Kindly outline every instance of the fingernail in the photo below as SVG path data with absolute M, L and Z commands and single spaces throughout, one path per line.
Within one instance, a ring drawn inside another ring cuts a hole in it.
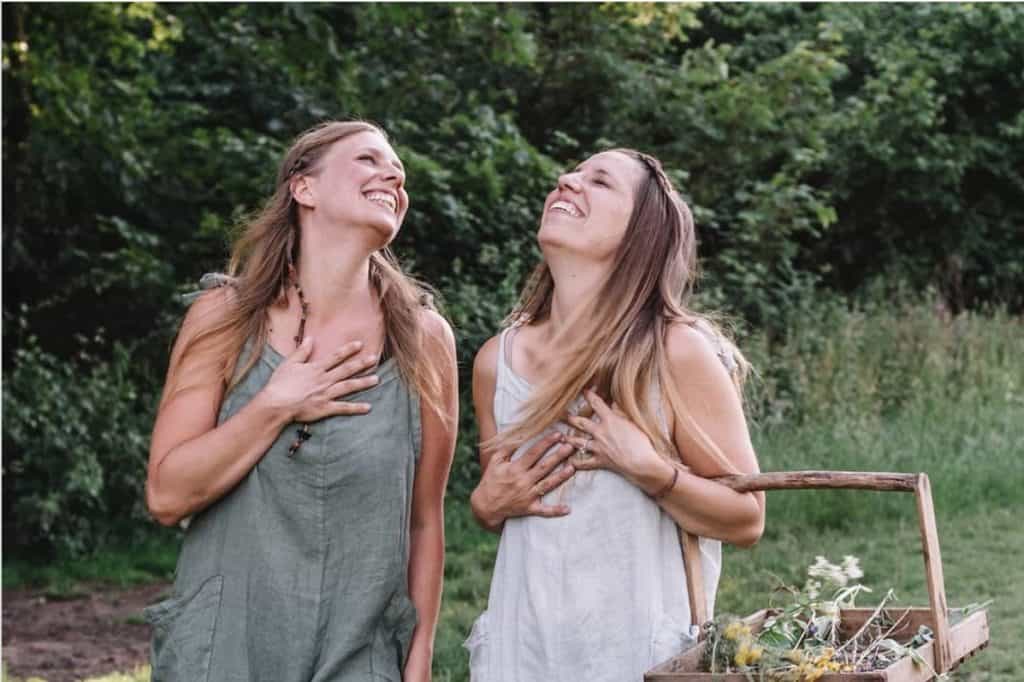
M 575 468 L 573 465 L 569 464 L 567 467 L 568 473 L 571 474 L 575 473 Z
M 355 348 L 362 348 L 363 344 L 361 341 L 354 341 L 353 344 Z

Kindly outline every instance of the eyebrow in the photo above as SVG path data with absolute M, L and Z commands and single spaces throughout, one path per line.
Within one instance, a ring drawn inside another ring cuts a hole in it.
M 357 153 L 369 152 L 378 157 L 383 157 L 383 153 L 377 148 L 368 147 L 360 150 Z M 397 167 L 401 172 L 405 173 L 404 164 L 400 160 L 396 158 L 390 162 Z

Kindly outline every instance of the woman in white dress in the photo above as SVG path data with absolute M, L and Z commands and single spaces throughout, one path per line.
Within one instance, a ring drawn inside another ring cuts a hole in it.
M 483 345 L 474 363 L 473 392 L 481 439 L 482 478 L 470 501 L 481 525 L 502 535 L 487 605 L 466 642 L 473 682 L 623 682 L 642 679 L 644 672 L 682 649 L 693 635 L 678 528 L 699 536 L 710 613 L 721 567 L 720 541 L 748 547 L 759 539 L 765 522 L 763 493 L 738 493 L 709 479 L 719 475 L 759 471 L 742 408 L 741 385 L 747 362 L 711 321 L 685 306 L 696 272 L 696 239 L 691 214 L 654 157 L 618 148 L 598 154 L 561 176 L 545 203 L 538 238 L 544 257 L 502 332 Z

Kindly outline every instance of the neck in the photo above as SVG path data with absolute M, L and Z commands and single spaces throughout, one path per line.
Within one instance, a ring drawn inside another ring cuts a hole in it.
M 298 275 L 304 296 L 310 307 L 310 318 L 323 321 L 330 320 L 357 309 L 362 309 L 376 301 L 369 280 L 369 258 L 379 247 L 371 242 L 363 230 L 334 227 L 330 230 L 310 229 L 311 225 L 303 225 L 299 261 L 297 265 Z M 340 233 L 347 238 L 337 238 Z
M 608 274 L 607 268 L 604 264 L 582 259 L 571 254 L 554 254 L 549 258 L 546 253 L 546 258 L 554 283 L 550 316 L 548 322 L 548 337 L 553 341 L 565 335 L 572 336 L 572 328 L 579 320 L 602 286 Z

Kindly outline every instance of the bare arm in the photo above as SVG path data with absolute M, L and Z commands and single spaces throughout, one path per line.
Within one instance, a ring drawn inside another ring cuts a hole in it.
M 278 367 L 270 381 L 246 406 L 219 426 L 216 422 L 225 387 L 218 367 L 201 359 L 194 347 L 183 355 L 187 342 L 222 316 L 233 295 L 229 289 L 223 288 L 203 294 L 189 310 L 173 350 L 166 385 L 152 434 L 146 485 L 146 501 L 151 514 L 163 525 L 172 525 L 214 502 L 229 491 L 252 469 L 288 423 L 301 418 L 312 421 L 331 414 L 364 414 L 369 406 L 335 401 L 337 397 L 373 385 L 377 377 L 343 380 L 367 366 L 367 358 L 345 359 L 358 349 L 350 343 L 326 363 L 308 363 L 314 342 L 310 337 Z M 179 377 L 189 377 L 185 388 L 171 393 L 171 387 Z
M 677 483 L 660 501 L 661 506 L 684 528 L 694 534 L 717 538 L 742 546 L 754 545 L 763 533 L 765 516 L 765 497 L 763 492 L 739 493 L 707 479 L 728 474 L 747 474 L 759 472 L 759 465 L 751 441 L 741 399 L 710 341 L 701 333 L 681 323 L 670 330 L 668 344 L 672 375 L 682 398 L 685 414 L 673 414 L 673 438 L 684 465 L 679 472 Z M 644 485 L 658 485 L 657 491 L 669 480 L 671 471 L 651 471 Z
M 613 468 L 650 495 L 663 491 L 679 471 L 675 483 L 658 501 L 680 526 L 692 534 L 720 539 L 741 546 L 750 546 L 758 540 L 764 528 L 764 493 L 738 493 L 707 478 L 721 475 L 757 473 L 759 469 L 739 397 L 709 341 L 699 332 L 685 325 L 677 325 L 669 332 L 668 349 L 672 376 L 682 399 L 684 411 L 672 415 L 672 436 L 683 463 L 671 462 L 657 453 L 648 438 L 619 411 L 607 405 L 596 395 L 588 392 L 587 398 L 601 419 L 599 423 L 588 419 L 570 418 L 571 423 L 594 435 L 592 450 L 599 455 L 589 467 Z M 582 443 L 582 439 L 570 439 L 575 443 Z
M 414 485 L 411 518 L 411 539 L 409 573 L 409 591 L 419 615 L 403 677 L 406 682 L 422 682 L 430 679 L 434 639 L 441 600 L 444 565 L 444 495 L 456 443 L 458 420 L 458 380 L 454 334 L 440 315 L 424 312 L 428 340 L 426 361 L 434 363 L 440 370 L 442 381 L 442 415 L 421 402 L 422 447 Z
M 545 459 L 542 455 L 563 440 L 555 433 L 534 445 L 515 462 L 511 462 L 512 452 L 491 453 L 480 447 L 479 454 L 482 476 L 470 499 L 471 510 L 480 525 L 490 532 L 500 533 L 506 518 L 525 515 L 560 516 L 570 513 L 566 505 L 544 506 L 538 498 L 560 485 L 575 473 L 575 469 L 570 465 L 557 468 L 574 450 L 565 444 Z M 500 338 L 496 336 L 486 342 L 476 356 L 473 372 L 473 393 L 474 407 L 481 443 L 498 434 L 493 409 L 496 384 L 497 358 Z

